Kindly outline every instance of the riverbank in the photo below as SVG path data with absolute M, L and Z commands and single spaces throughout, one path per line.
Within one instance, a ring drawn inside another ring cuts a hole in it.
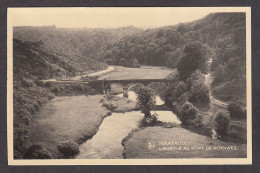
M 110 116 L 105 118 L 101 125 L 100 126 L 98 132 L 94 135 L 92 139 L 88 140 L 83 144 L 80 147 L 80 152 L 76 157 L 76 159 L 122 159 L 122 153 L 124 149 L 124 148 L 121 144 L 122 139 L 126 136 L 134 129 L 138 128 L 139 124 L 143 117 L 143 115 L 136 111 L 132 111 L 134 112 L 120 113 L 114 113 Z
M 101 105 L 100 100 L 104 96 L 98 95 L 93 96 L 79 96 L 61 97 L 57 97 L 52 100 L 44 105 L 41 110 L 34 116 L 31 124 L 29 128 L 30 132 L 28 136 L 27 145 L 40 144 L 53 155 L 54 158 L 58 158 L 63 157 L 58 150 L 57 146 L 63 142 L 72 141 L 78 144 L 80 144 L 91 138 L 97 131 L 99 126 L 102 122 L 105 117 L 112 113 Z
M 158 127 L 148 127 L 137 131 L 135 131 L 124 140 L 121 142 L 124 147 L 124 152 L 123 154 L 126 159 L 132 159 L 136 158 L 140 159 L 161 158 L 246 158 L 246 144 L 237 144 L 224 142 L 217 140 L 191 132 L 185 129 L 177 127 L 170 128 Z
M 123 112 L 128 112 L 134 110 L 136 108 L 136 104 L 137 104 L 135 101 L 128 99 L 124 97 L 115 96 L 111 95 L 107 95 L 106 95 L 103 100 L 102 98 L 103 104 L 101 105 L 105 107 L 109 110 L 113 112 L 118 112 L 116 113 Z
M 82 95 L 80 96 L 69 96 L 57 97 L 47 103 L 43 105 L 39 112 L 35 114 L 29 126 L 29 131 L 28 138 L 26 144 L 28 147 L 35 144 L 40 145 L 50 153 L 52 158 L 64 158 L 65 156 L 59 151 L 58 146 L 64 143 L 70 143 L 68 144 L 75 143 L 79 146 L 87 140 L 92 138 L 98 130 L 105 117 L 111 115 L 111 111 L 116 112 L 125 112 L 133 110 L 136 106 L 136 102 L 130 100 L 125 98 L 114 96 L 94 95 L 88 96 Z M 113 105 L 114 109 L 109 109 L 112 108 L 105 105 Z M 72 155 L 68 156 L 65 158 L 70 158 L 74 156 Z

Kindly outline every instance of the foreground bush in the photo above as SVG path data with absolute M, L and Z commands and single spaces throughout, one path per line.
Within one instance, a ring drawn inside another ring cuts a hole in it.
M 145 118 L 150 118 L 151 120 L 152 116 L 150 112 L 151 108 L 155 105 L 155 95 L 153 90 L 148 87 L 141 87 L 138 92 L 138 96 L 137 98 L 138 104 L 137 104 L 141 111 L 145 116 Z
M 34 85 L 33 81 L 32 80 L 24 79 L 22 81 L 21 79 L 21 84 L 25 87 L 33 87 Z
M 117 107 L 117 106 L 110 102 L 105 102 L 107 101 L 103 102 L 102 106 L 106 108 L 111 111 L 114 111 Z
M 143 126 L 155 126 L 158 122 L 158 115 L 159 114 L 155 113 L 151 115 L 152 116 L 148 118 L 148 117 L 143 119 L 141 123 L 142 125 Z
M 230 117 L 233 119 L 238 118 L 246 119 L 246 109 L 244 109 L 242 105 L 237 103 L 232 103 L 228 105 L 228 109 L 230 113 Z
M 208 107 L 210 102 L 209 93 L 209 89 L 207 85 L 205 83 L 205 77 L 200 70 L 196 70 L 195 72 L 191 74 L 187 80 L 187 85 L 189 92 L 188 96 L 189 98 L 189 102 L 190 102 L 199 108 L 206 108 Z
M 96 90 L 95 90 L 89 86 L 85 84 L 80 84 L 76 83 L 72 84 L 60 84 L 56 83 L 54 84 L 49 85 L 51 86 L 46 86 L 47 88 L 51 88 L 50 89 L 55 95 L 60 96 L 65 96 L 80 95 L 84 94 L 87 95 L 91 95 L 98 94 Z
M 65 157 L 74 156 L 74 155 L 79 153 L 79 145 L 76 143 L 72 141 L 67 141 L 69 142 L 64 142 L 59 144 L 57 147 L 58 149 Z
M 25 159 L 51 159 L 53 158 L 50 152 L 44 148 L 43 149 L 42 145 L 38 144 L 34 144 L 30 146 L 25 153 L 24 156 Z
M 228 114 L 223 112 L 219 112 L 219 114 L 218 112 L 214 120 L 214 124 L 216 129 L 215 129 L 219 137 L 223 137 L 226 136 L 226 135 L 228 132 L 229 127 L 230 123 L 230 119 Z
M 182 124 L 187 125 L 187 124 L 191 124 L 192 122 L 197 116 L 198 111 L 197 110 L 195 106 L 194 106 L 189 102 L 185 102 L 182 107 L 181 112 L 181 113 L 178 118 L 179 118 L 182 123 Z
M 24 145 L 29 131 L 27 127 L 30 123 L 33 116 L 39 109 L 41 105 L 54 97 L 54 94 L 50 92 L 47 88 L 40 87 L 36 84 L 29 80 L 24 79 L 23 81 L 27 81 L 25 82 L 15 82 L 14 85 L 13 97 L 14 105 L 14 135 L 13 133 L 14 139 L 14 158 L 15 158 L 19 159 L 26 151 L 26 146 Z

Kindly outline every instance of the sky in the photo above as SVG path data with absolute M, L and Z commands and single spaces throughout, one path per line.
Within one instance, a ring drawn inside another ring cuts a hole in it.
M 54 25 L 59 28 L 80 28 L 84 27 L 89 28 L 113 28 L 129 26 L 134 26 L 144 28 L 150 28 L 173 25 L 180 23 L 190 22 L 195 20 L 200 19 L 211 13 L 218 12 L 225 12 L 230 11 L 230 8 L 226 8 L 220 7 L 216 8 L 208 7 L 204 8 L 202 7 L 193 7 L 189 8 L 185 7 L 145 7 L 147 8 L 139 7 L 109 7 L 105 8 L 95 7 L 77 7 L 73 8 L 8 8 L 8 17 L 12 19 L 13 26 L 47 26 Z M 238 10 L 232 7 L 232 10 Z

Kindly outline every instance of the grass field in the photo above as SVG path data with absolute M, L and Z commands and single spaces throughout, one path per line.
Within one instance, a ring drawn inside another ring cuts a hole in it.
M 115 79 L 113 80 L 120 79 L 160 79 L 164 78 L 172 72 L 173 72 L 173 69 L 171 69 L 164 67 L 146 66 L 142 66 L 139 68 L 130 68 L 119 66 L 114 66 L 115 68 L 116 69 L 112 72 L 99 78 L 100 79 Z
M 237 144 L 224 142 L 217 140 L 211 139 L 211 138 L 193 133 L 185 129 L 177 127 L 172 128 L 154 127 L 148 127 L 144 129 L 133 133 L 124 142 L 125 149 L 124 154 L 127 159 L 134 158 L 139 158 L 137 159 L 146 158 L 239 158 L 246 157 L 246 144 Z M 231 145 L 233 147 L 231 150 Z
M 104 96 L 97 95 L 95 96 L 81 96 L 59 97 L 56 98 L 44 105 L 39 112 L 35 115 L 29 128 L 30 132 L 28 139 L 27 145 L 29 146 L 36 143 L 40 144 L 54 154 L 58 154 L 57 144 L 64 141 L 71 140 L 76 142 L 81 143 L 88 138 L 92 137 L 97 131 L 99 126 L 103 119 L 109 112 L 105 107 L 102 107 L 102 103 L 100 103 L 100 99 Z

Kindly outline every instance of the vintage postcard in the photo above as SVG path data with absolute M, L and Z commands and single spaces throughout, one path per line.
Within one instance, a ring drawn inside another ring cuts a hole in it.
M 101 7 L 76 7 L 72 8 L 8 8 L 8 89 L 7 93 L 8 105 L 8 165 L 205 165 L 252 164 L 251 61 L 251 7 L 245 7 L 130 7 Z

